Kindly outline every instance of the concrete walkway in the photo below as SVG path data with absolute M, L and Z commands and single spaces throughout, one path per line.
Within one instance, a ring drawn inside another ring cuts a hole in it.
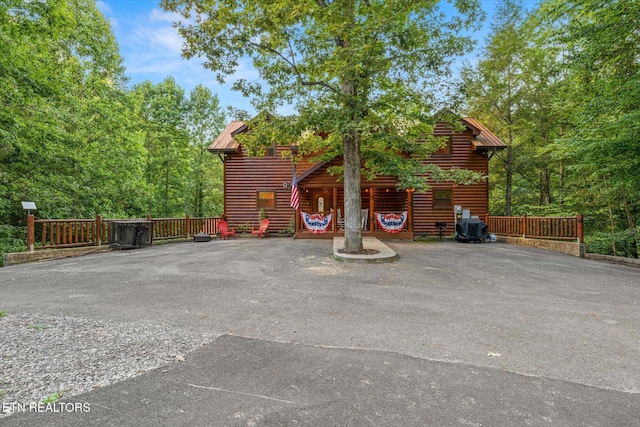
M 344 236 L 333 237 L 333 254 L 334 258 L 347 261 L 356 262 L 376 263 L 385 262 L 391 262 L 396 258 L 397 254 L 388 246 L 377 238 L 368 236 L 363 237 L 363 249 L 370 253 L 360 254 L 351 254 L 342 252 L 342 248 L 344 247 Z
M 384 242 L 399 255 L 393 264 L 344 263 L 333 259 L 331 241 L 268 238 L 176 244 L 0 268 L 0 310 L 15 313 L 65 314 L 71 316 L 168 325 L 198 331 L 212 339 L 212 343 L 187 356 L 187 360 L 87 394 L 68 398 L 69 402 L 89 402 L 91 412 L 67 414 L 27 413 L 0 419 L 0 426 L 53 425 L 375 425 L 404 426 L 445 425 L 559 425 L 640 426 L 640 335 L 640 270 L 534 249 L 495 244 Z

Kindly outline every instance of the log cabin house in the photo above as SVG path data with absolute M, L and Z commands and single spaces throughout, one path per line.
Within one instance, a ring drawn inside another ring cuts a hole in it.
M 273 233 L 289 229 L 295 219 L 295 238 L 330 238 L 337 235 L 342 235 L 340 217 L 344 211 L 343 184 L 327 172 L 328 167 L 341 164 L 341 157 L 328 162 L 312 163 L 307 156 L 297 161 L 295 167 L 299 195 L 300 211 L 307 213 L 332 214 L 333 219 L 325 233 L 315 234 L 306 229 L 300 214 L 290 206 L 294 165 L 290 158 L 283 158 L 283 152 L 290 151 L 292 147 L 276 144 L 260 157 L 250 157 L 244 147 L 234 140 L 235 136 L 250 129 L 242 121 L 232 121 L 208 148 L 211 153 L 217 154 L 224 163 L 224 217 L 233 227 L 258 225 L 259 213 L 263 209 L 270 221 L 269 232 Z M 453 234 L 455 219 L 454 206 L 462 206 L 466 213 L 483 219 L 488 212 L 488 184 L 486 180 L 473 185 L 455 185 L 450 182 L 429 182 L 431 188 L 425 193 L 415 193 L 410 190 L 396 190 L 397 178 L 381 176 L 373 180 L 362 180 L 363 235 L 373 235 L 380 238 L 413 239 L 415 235 L 438 235 L 443 224 L 445 236 Z M 449 136 L 449 145 L 431 155 L 428 161 L 445 168 L 455 167 L 473 170 L 488 176 L 488 163 L 491 155 L 507 146 L 476 119 L 464 118 L 465 130 L 461 133 L 452 131 L 445 123 L 437 123 L 434 132 L 436 136 Z M 390 234 L 383 230 L 382 223 L 376 220 L 376 214 L 405 214 L 407 219 L 400 231 Z

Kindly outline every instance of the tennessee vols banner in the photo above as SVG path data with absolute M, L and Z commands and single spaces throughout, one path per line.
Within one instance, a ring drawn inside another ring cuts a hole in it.
M 301 211 L 300 213 L 302 218 L 302 221 L 306 229 L 311 233 L 318 234 L 326 232 L 329 227 L 331 223 L 333 214 L 329 214 L 325 216 L 317 213 L 309 214 Z
M 406 223 L 408 215 L 406 210 L 400 214 L 390 213 L 389 214 L 375 213 L 375 217 L 378 224 L 384 231 L 391 233 L 397 233 L 401 231 L 404 227 Z

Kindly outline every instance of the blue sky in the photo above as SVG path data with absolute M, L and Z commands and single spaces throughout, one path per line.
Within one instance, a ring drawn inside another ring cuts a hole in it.
M 123 58 L 127 76 L 132 85 L 147 80 L 158 83 L 171 75 L 187 94 L 198 84 L 203 84 L 219 96 L 221 106 L 225 107 L 229 106 L 246 110 L 253 114 L 253 109 L 249 102 L 238 93 L 231 91 L 231 81 L 222 86 L 216 81 L 214 73 L 202 67 L 199 59 L 186 60 L 181 57 L 182 40 L 172 24 L 178 17 L 166 12 L 158 6 L 158 0 L 97 0 L 96 4 L 103 14 L 111 23 L 113 32 L 119 45 L 120 53 Z M 497 0 L 480 0 L 487 16 L 482 32 L 476 34 L 480 46 L 486 37 Z M 254 81 L 259 75 L 248 62 L 240 65 L 237 76 Z M 478 54 L 472 54 L 466 58 L 472 60 Z M 524 4 L 533 2 L 525 0 Z

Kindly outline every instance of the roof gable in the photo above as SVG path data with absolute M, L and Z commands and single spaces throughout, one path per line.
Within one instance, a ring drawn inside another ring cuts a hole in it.
M 240 145 L 233 139 L 236 135 L 244 131 L 247 127 L 245 123 L 241 121 L 232 121 L 214 141 L 208 148 L 208 151 L 215 153 L 235 153 L 240 149 Z
M 473 136 L 472 143 L 474 147 L 474 150 L 498 150 L 506 148 L 506 144 L 502 141 L 481 123 L 476 119 L 467 117 L 462 119 L 468 128 L 472 130 Z
M 481 123 L 476 119 L 468 117 L 462 119 L 464 123 L 472 132 L 473 136 L 472 143 L 474 150 L 483 151 L 504 149 L 507 145 L 502 141 Z M 208 148 L 208 151 L 215 153 L 235 153 L 239 151 L 241 145 L 233 138 L 248 129 L 247 123 L 241 121 L 232 121 L 214 141 Z

